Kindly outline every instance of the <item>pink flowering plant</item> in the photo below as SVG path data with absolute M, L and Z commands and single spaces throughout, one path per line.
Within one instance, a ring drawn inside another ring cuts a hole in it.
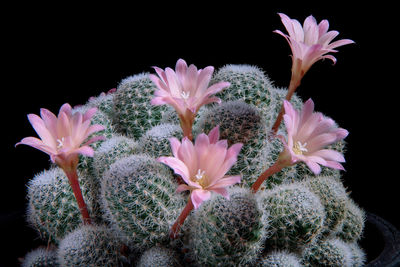
M 340 162 L 345 162 L 343 155 L 335 150 L 326 149 L 326 146 L 344 139 L 348 135 L 348 131 L 344 129 L 335 127 L 335 123 L 332 119 L 324 117 L 321 113 L 314 112 L 314 102 L 310 99 L 305 102 L 301 111 L 295 110 L 289 101 L 285 100 L 284 103 L 285 112 L 284 119 L 287 135 L 287 141 L 283 136 L 279 136 L 284 145 L 284 149 L 279 156 L 275 164 L 265 171 L 252 186 L 253 191 L 256 192 L 264 181 L 270 176 L 288 166 L 301 162 L 305 163 L 316 176 L 322 171 L 320 165 L 335 169 L 344 170 Z
M 188 137 L 191 141 L 193 139 L 192 132 L 193 123 L 196 115 L 201 106 L 214 102 L 219 103 L 222 101 L 214 95 L 230 85 L 228 82 L 220 82 L 208 87 L 215 67 L 209 66 L 203 69 L 199 69 L 194 65 L 192 64 L 188 67 L 186 62 L 182 59 L 179 59 L 176 64 L 175 71 L 170 68 L 166 68 L 165 71 L 158 67 L 154 67 L 157 75 L 151 74 L 150 77 L 158 89 L 155 93 L 155 97 L 150 101 L 154 105 L 163 105 L 167 104 L 172 106 L 176 111 L 179 117 L 184 136 Z
M 85 156 L 93 157 L 95 151 L 89 145 L 105 138 L 102 136 L 91 136 L 95 133 L 104 129 L 103 125 L 91 125 L 91 119 L 96 112 L 98 108 L 91 108 L 83 114 L 77 112 L 73 114 L 70 104 L 64 104 L 60 109 L 58 116 L 56 116 L 49 110 L 42 108 L 40 112 L 41 117 L 34 114 L 29 114 L 28 119 L 40 138 L 32 137 L 23 138 L 17 145 L 23 144 L 28 145 L 44 152 L 50 156 L 51 161 L 63 169 L 69 180 L 83 218 L 84 222 L 91 223 L 90 217 L 79 186 L 77 171 L 77 167 L 79 160 L 78 154 Z
M 170 138 L 171 148 L 173 153 L 173 157 L 161 157 L 157 160 L 167 165 L 173 169 L 175 173 L 181 176 L 185 183 L 178 186 L 177 192 L 190 191 L 190 196 L 187 205 L 173 226 L 170 233 L 171 237 L 176 237 L 179 228 L 193 208 L 198 209 L 202 203 L 210 198 L 212 192 L 217 193 L 229 199 L 229 195 L 226 188 L 232 185 L 239 183 L 241 179 L 241 175 L 227 176 L 225 175 L 235 163 L 238 155 L 242 147 L 241 143 L 234 144 L 228 148 L 227 140 L 219 140 L 219 126 L 212 129 L 208 135 L 202 133 L 197 136 L 194 144 L 185 136 L 181 142 L 175 138 Z
M 49 155 L 51 160 L 63 170 L 68 178 L 85 224 L 92 224 L 79 184 L 77 168 L 81 156 L 93 157 L 86 167 L 95 182 L 100 183 L 99 212 L 93 208 L 93 218 L 104 218 L 122 243 L 112 249 L 103 246 L 109 242 L 98 242 L 90 255 L 100 252 L 141 251 L 185 235 L 184 223 L 190 224 L 189 244 L 194 260 L 202 266 L 253 266 L 264 253 L 264 245 L 277 241 L 298 245 L 293 252 L 300 252 L 323 235 L 325 210 L 316 193 L 306 200 L 307 191 L 304 185 L 312 179 L 318 182 L 330 177 L 322 177 L 326 169 L 344 170 L 345 157 L 335 145 L 340 146 L 348 131 L 337 126 L 334 120 L 316 111 L 311 98 L 304 102 L 290 100 L 301 80 L 314 63 L 322 59 L 337 60 L 332 54 L 337 52 L 336 48 L 354 42 L 348 39 L 333 41 L 339 32 L 328 31 L 329 23 L 325 19 L 319 23 L 310 15 L 302 24 L 284 14 L 279 15 L 288 34 L 275 30 L 289 42 L 292 53 L 291 79 L 285 99 L 273 85 L 265 86 L 267 78 L 257 67 L 243 65 L 220 69 L 214 77 L 214 66 L 200 69 L 180 58 L 176 63 L 175 69 L 154 67 L 155 74 L 144 74 L 124 80 L 118 88 L 101 94 L 99 98 L 91 98 L 85 107 L 90 107 L 85 113 L 75 112 L 69 104 L 63 104 L 57 116 L 45 108 L 40 110 L 40 115 L 29 114 L 28 119 L 39 137 L 25 137 L 18 144 L 29 145 Z M 105 127 L 92 122 L 98 108 L 106 107 L 114 112 L 104 113 L 107 136 L 110 124 L 110 138 L 99 148 L 90 145 L 105 137 L 97 136 Z M 153 113 L 155 106 L 169 105 L 177 112 L 180 125 L 166 125 L 170 115 Z M 97 266 L 121 266 L 117 257 L 111 256 L 107 261 L 83 258 L 79 264 L 63 264 L 67 266 L 84 266 L 89 262 Z M 152 129 L 137 127 L 137 141 L 122 130 L 128 123 L 141 123 L 150 116 Z M 48 216 L 73 217 L 64 213 L 63 200 L 53 200 L 55 213 L 46 212 Z M 281 172 L 284 186 L 273 182 L 272 190 L 262 187 L 267 178 Z M 283 169 L 302 163 L 293 170 L 300 181 L 293 182 Z M 57 227 L 65 222 L 46 219 L 39 222 L 49 225 L 48 229 Z M 272 100 L 269 105 L 260 105 L 260 97 L 267 91 Z M 194 124 L 198 112 L 205 104 L 212 107 L 200 116 L 200 120 Z M 312 177 L 304 177 L 304 168 L 311 170 Z M 234 105 L 225 105 L 222 100 L 234 100 Z M 285 251 L 292 248 L 283 246 L 275 249 Z M 330 229 L 335 235 L 339 231 L 336 226 Z M 312 209 L 311 214 L 295 213 Z M 223 90 L 233 90 L 226 94 L 218 94 Z M 283 119 L 284 127 L 277 132 Z M 69 259 L 76 259 L 75 255 L 67 255 Z M 285 208 L 293 203 L 298 206 Z M 191 215 L 194 220 L 185 220 Z M 72 232 L 72 227 L 64 232 Z M 248 256 L 254 258 L 243 261 Z M 50 224 L 57 221 L 56 226 Z

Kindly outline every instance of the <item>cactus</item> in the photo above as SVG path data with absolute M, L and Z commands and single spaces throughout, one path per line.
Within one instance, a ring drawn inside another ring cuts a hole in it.
M 253 105 L 261 109 L 265 115 L 270 113 L 272 108 L 271 103 L 271 94 L 272 84 L 268 77 L 264 73 L 261 69 L 255 66 L 247 65 L 226 65 L 217 71 L 211 81 L 211 83 L 215 83 L 223 81 L 232 83 L 229 87 L 217 94 L 222 100 L 227 101 L 241 100 L 247 102 L 245 103 Z
M 95 97 L 91 97 L 88 101 L 86 105 L 87 105 L 91 107 L 97 107 L 99 111 L 103 112 L 105 114 L 111 119 L 114 115 L 113 100 L 115 93 L 115 92 L 107 93 L 102 93 L 98 96 Z
M 183 208 L 185 202 L 181 194 L 176 194 L 175 191 L 178 186 L 173 177 L 169 169 L 164 165 L 145 155 L 133 155 L 121 159 L 117 161 L 110 166 L 109 170 L 104 173 L 102 184 L 102 194 L 103 206 L 106 217 L 111 223 L 115 231 L 118 232 L 127 243 L 139 250 L 143 250 L 168 240 L 168 231 Z
M 219 195 L 213 195 L 212 199 L 203 203 L 198 210 L 194 213 L 187 226 L 189 233 L 189 246 L 194 259 L 202 266 L 242 266 L 239 264 L 251 264 L 255 262 L 257 258 L 257 254 L 262 250 L 264 241 L 266 236 L 266 216 L 259 206 L 255 196 L 249 189 L 236 187 L 230 189 L 230 201 Z
M 81 215 L 76 201 L 68 180 L 64 173 L 60 168 L 56 167 L 42 172 L 34 177 L 28 184 L 28 200 L 29 200 L 27 216 L 28 223 L 39 232 L 40 236 L 45 240 L 49 240 L 55 244 L 68 233 L 77 227 L 82 223 Z M 79 181 L 84 199 L 88 207 L 89 213 L 93 216 L 93 206 L 96 201 L 93 196 L 92 191 L 93 186 L 90 180 L 81 173 L 79 173 Z
M 131 137 L 138 138 L 150 128 L 158 124 L 162 116 L 166 109 L 164 106 L 153 106 L 150 102 L 153 97 L 156 87 L 150 79 L 148 73 L 143 73 L 129 77 L 121 81 L 114 96 L 114 119 L 116 126 L 118 132 Z
M 143 135 L 139 141 L 141 152 L 149 155 L 156 158 L 162 156 L 171 156 L 172 152 L 170 146 L 169 138 L 174 137 L 178 138 L 179 140 L 183 138 L 182 131 L 179 125 L 173 124 L 160 124 L 155 126 L 150 129 Z
M 33 250 L 26 254 L 21 265 L 21 267 L 58 267 L 59 265 L 57 260 L 57 256 L 56 251 L 43 248 L 38 248 L 34 250 Z
M 263 207 L 269 214 L 268 218 L 270 235 L 267 241 L 267 248 L 273 248 L 297 250 L 310 243 L 322 233 L 325 216 L 325 212 L 319 198 L 307 188 L 303 185 L 299 183 L 292 183 L 294 184 L 282 185 L 271 190 L 261 192 L 261 200 Z
M 103 174 L 110 166 L 112 164 L 121 158 L 129 156 L 138 152 L 139 151 L 139 147 L 138 143 L 131 139 L 127 137 L 118 135 L 114 135 L 114 136 L 102 143 L 102 145 L 96 150 L 93 161 L 93 167 L 95 176 L 101 179 Z
M 347 208 L 348 197 L 345 189 L 341 181 L 329 176 L 321 176 L 317 177 L 310 177 L 304 181 L 304 184 L 314 193 L 318 196 L 321 202 L 325 209 L 325 213 L 324 232 L 327 234 L 334 232 L 341 226 L 343 221 L 344 221 Z
M 349 244 L 346 243 L 339 239 L 332 238 L 330 239 L 322 240 L 313 244 L 305 249 L 303 252 L 303 264 L 306 266 L 331 267 L 350 267 L 354 266 L 353 254 Z
M 61 266 L 79 267 L 82 266 L 118 266 L 122 261 L 121 249 L 123 245 L 110 230 L 103 226 L 91 225 L 83 225 L 70 233 L 61 241 L 57 251 L 58 260 Z
M 236 163 L 231 169 L 229 173 L 235 174 L 240 172 L 243 178 L 242 181 L 249 186 L 254 182 L 264 169 L 265 163 L 265 150 L 267 139 L 267 129 L 263 119 L 259 111 L 256 107 L 249 105 L 242 101 L 223 102 L 220 106 L 215 106 L 204 113 L 197 124 L 198 132 L 208 132 L 219 124 L 220 134 L 220 139 L 227 139 L 229 145 L 237 143 L 244 143 Z
M 301 267 L 302 265 L 301 266 L 300 260 L 297 255 L 294 254 L 286 251 L 272 251 L 260 259 L 260 261 L 257 266 L 258 267 Z
M 137 267 L 150 267 L 148 266 L 155 267 L 180 267 L 182 266 L 179 259 L 179 255 L 173 250 L 168 248 L 157 246 L 155 246 L 145 251 L 140 258 Z
M 356 243 L 355 242 L 353 243 L 349 243 L 349 245 L 352 255 L 352 259 L 353 263 L 352 267 L 360 267 L 365 265 L 366 259 L 366 255 L 362 248 Z
M 193 136 L 208 132 L 219 124 L 220 139 L 228 139 L 228 145 L 243 143 L 238 159 L 227 175 L 242 175 L 242 185 L 229 188 L 230 200 L 213 193 L 212 197 L 191 213 L 181 228 L 181 235 L 174 241 L 169 240 L 170 229 L 184 207 L 188 193 L 175 193 L 178 186 L 177 178 L 168 167 L 156 161 L 157 156 L 171 156 L 170 137 L 181 139 L 183 135 L 179 119 L 175 110 L 167 105 L 155 106 L 150 103 L 156 88 L 146 72 L 123 79 L 115 92 L 90 98 L 84 106 L 75 107 L 73 112 L 83 112 L 92 107 L 99 108 L 92 120 L 92 124 L 103 124 L 106 129 L 102 133 L 108 140 L 92 144 L 95 151 L 93 158 L 80 157 L 78 168 L 81 188 L 90 213 L 97 225 L 81 225 L 81 217 L 67 178 L 61 169 L 54 167 L 35 176 L 28 186 L 28 221 L 38 231 L 42 238 L 58 245 L 57 262 L 63 266 L 118 266 L 127 262 L 136 263 L 140 266 L 182 266 L 183 262 L 199 266 L 363 266 L 366 255 L 357 243 L 361 238 L 366 214 L 348 196 L 340 178 L 340 171 L 325 167 L 317 177 L 301 162 L 285 168 L 267 179 L 256 195 L 249 188 L 262 172 L 274 164 L 284 147 L 280 139 L 272 139 L 268 134 L 282 106 L 288 90 L 275 87 L 261 69 L 247 65 L 226 65 L 214 74 L 210 84 L 225 81 L 231 83 L 230 87 L 219 92 L 216 96 L 221 98 L 222 103 L 200 108 L 193 125 Z M 25 266 L 49 266 L 37 264 L 47 257 L 54 259 L 54 254 L 43 251 L 28 254 L 25 260 L 33 259 Z M 327 147 L 344 154 L 346 144 L 343 140 Z M 290 101 L 296 109 L 302 108 L 303 102 L 295 93 Z M 121 253 L 121 248 L 130 250 L 132 262 Z M 283 122 L 278 130 L 279 135 L 286 137 L 285 126 Z M 97 226 L 107 221 L 109 227 Z M 177 255 L 178 249 L 186 255 Z
M 336 235 L 342 239 L 348 242 L 353 242 L 361 239 L 363 231 L 366 218 L 365 212 L 351 199 L 349 198 L 347 202 L 347 208 L 345 216 L 343 222 Z

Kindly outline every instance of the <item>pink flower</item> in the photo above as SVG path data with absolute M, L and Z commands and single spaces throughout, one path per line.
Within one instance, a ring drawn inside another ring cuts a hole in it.
M 29 114 L 28 119 L 40 138 L 32 137 L 23 138 L 17 145 L 23 144 L 31 146 L 44 152 L 50 155 L 51 160 L 56 163 L 65 170 L 70 170 L 75 168 L 78 160 L 78 154 L 92 157 L 94 153 L 93 149 L 88 145 L 99 140 L 104 139 L 104 137 L 100 136 L 93 137 L 86 141 L 90 135 L 105 128 L 101 125 L 91 125 L 91 119 L 97 110 L 96 108 L 91 108 L 84 114 L 77 112 L 72 115 L 72 109 L 69 104 L 65 104 L 61 107 L 57 118 L 53 113 L 46 109 L 41 109 L 41 117 L 34 114 Z
M 213 67 L 209 66 L 204 69 L 198 69 L 193 64 L 188 67 L 186 63 L 183 59 L 179 59 L 176 64 L 175 71 L 170 68 L 166 68 L 165 71 L 157 67 L 153 67 L 159 76 L 152 74 L 149 76 L 158 88 L 155 92 L 155 96 L 151 102 L 154 105 L 161 105 L 168 104 L 174 107 L 179 116 L 184 135 L 189 137 L 191 140 L 191 128 L 196 114 L 201 106 L 214 102 L 220 103 L 221 100 L 218 97 L 212 96 L 231 84 L 227 82 L 220 82 L 208 87 L 211 78 L 214 71 Z
M 170 139 L 173 157 L 161 157 L 157 160 L 167 165 L 173 169 L 175 173 L 180 175 L 186 184 L 178 185 L 177 192 L 191 190 L 191 200 L 196 210 L 202 202 L 208 200 L 211 195 L 211 190 L 227 198 L 229 198 L 226 188 L 231 185 L 239 183 L 241 179 L 241 175 L 231 176 L 224 176 L 237 161 L 237 157 L 243 144 L 239 143 L 233 145 L 228 149 L 227 140 L 219 140 L 219 127 L 217 126 L 207 135 L 203 133 L 197 136 L 194 144 L 187 138 L 183 138 L 182 143 L 174 137 Z
M 279 13 L 282 21 L 289 35 L 287 35 L 278 30 L 274 31 L 286 38 L 292 50 L 293 58 L 292 72 L 296 73 L 300 76 L 303 76 L 314 63 L 321 59 L 326 58 L 332 60 L 335 64 L 336 58 L 331 55 L 325 55 L 332 52 L 337 52 L 336 48 L 348 44 L 354 43 L 354 41 L 347 39 L 338 40 L 332 43 L 331 42 L 339 33 L 336 31 L 328 31 L 329 23 L 327 20 L 322 20 L 317 26 L 317 22 L 313 16 L 310 16 L 305 19 L 303 26 L 295 19 L 290 19 L 286 14 Z
M 284 120 L 287 131 L 287 142 L 283 140 L 285 148 L 283 155 L 290 160 L 292 164 L 300 161 L 305 162 L 310 169 L 317 175 L 322 171 L 320 165 L 336 169 L 344 169 L 340 162 L 345 162 L 343 155 L 336 151 L 323 148 L 329 145 L 343 139 L 348 135 L 348 131 L 344 129 L 335 127 L 335 123 L 332 119 L 324 117 L 321 113 L 314 112 L 314 102 L 310 99 L 304 104 L 300 114 L 286 99 L 284 102 L 285 113 Z

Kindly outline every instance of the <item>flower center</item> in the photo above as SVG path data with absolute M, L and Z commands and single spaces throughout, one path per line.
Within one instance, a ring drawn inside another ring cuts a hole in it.
M 308 151 L 307 147 L 306 149 L 307 143 L 302 144 L 300 141 L 298 141 L 294 144 L 293 148 L 293 152 L 296 154 L 300 154 L 300 155 L 304 153 L 302 152 L 308 152 Z
M 58 149 L 62 148 L 64 144 L 63 143 L 65 139 L 64 138 L 63 136 L 61 139 L 58 139 L 56 140 L 57 144 L 57 149 Z
M 196 181 L 197 183 L 203 187 L 204 187 L 205 175 L 205 171 L 203 171 L 200 169 L 198 169 L 198 171 L 196 175 L 195 174 Z
M 185 92 L 184 90 L 181 94 L 182 98 L 186 101 L 189 97 L 190 96 L 190 92 Z

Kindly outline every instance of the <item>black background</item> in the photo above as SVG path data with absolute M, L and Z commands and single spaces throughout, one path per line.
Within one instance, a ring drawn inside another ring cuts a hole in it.
M 6 250 L 1 249 L 2 260 L 10 259 L 14 263 L 28 251 L 40 243 L 33 231 L 25 225 L 23 214 L 26 203 L 26 183 L 37 173 L 48 167 L 49 160 L 47 155 L 28 146 L 14 148 L 14 144 L 27 136 L 36 136 L 26 117 L 28 113 L 38 114 L 40 108 L 44 107 L 56 113 L 61 105 L 67 102 L 72 105 L 83 104 L 90 97 L 117 86 L 120 80 L 128 76 L 145 71 L 152 72 L 151 66 L 174 67 L 177 59 L 181 58 L 201 68 L 211 65 L 217 68 L 227 64 L 250 64 L 260 66 L 279 88 L 289 84 L 291 61 L 289 47 L 284 38 L 272 32 L 276 29 L 285 30 L 277 13 L 282 12 L 302 22 L 311 13 L 317 20 L 328 19 L 332 30 L 338 30 L 340 34 L 337 39 L 349 38 L 357 43 L 340 47 L 335 55 L 338 60 L 335 66 L 328 60 L 317 62 L 305 76 L 297 93 L 305 100 L 312 96 L 318 110 L 331 117 L 342 127 L 349 130 L 344 177 L 345 184 L 356 202 L 365 209 L 381 216 L 400 228 L 399 208 L 398 169 L 399 134 L 397 126 L 399 122 L 398 101 L 399 56 L 398 25 L 393 6 L 347 6 L 337 3 L 333 6 L 293 6 L 288 4 L 274 7 L 265 6 L 258 2 L 247 1 L 239 4 L 227 3 L 218 7 L 211 3 L 197 2 L 192 6 L 150 3 L 144 5 L 114 6 L 96 4 L 89 7 L 77 6 L 26 5 L 20 4 L 2 9 L 1 90 L 2 170 L 0 200 L 2 223 L 2 243 Z

